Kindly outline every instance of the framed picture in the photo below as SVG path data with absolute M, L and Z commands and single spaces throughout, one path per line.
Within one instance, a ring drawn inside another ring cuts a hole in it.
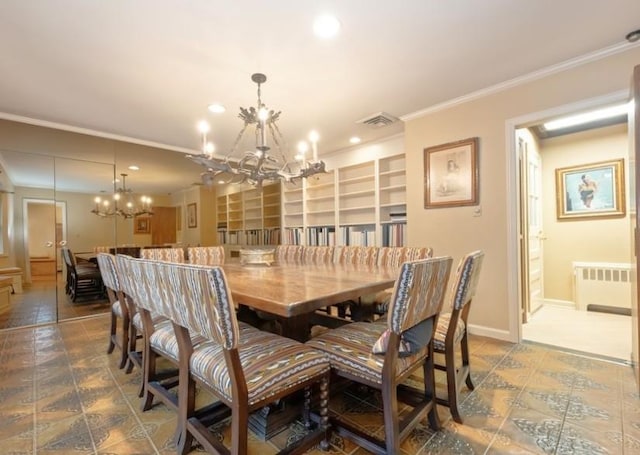
M 191 203 L 187 205 L 187 227 L 190 228 L 196 228 L 197 226 L 197 207 L 196 203 Z
M 477 205 L 479 200 L 478 159 L 478 137 L 467 139 L 431 147 L 424 148 L 425 195 L 425 208 L 451 207 Z
M 557 219 L 576 219 L 598 217 L 624 217 L 626 212 L 624 186 L 624 159 L 560 168 L 556 169 L 556 185 Z
M 151 219 L 148 217 L 134 217 L 134 234 L 146 234 L 150 233 L 150 229 Z

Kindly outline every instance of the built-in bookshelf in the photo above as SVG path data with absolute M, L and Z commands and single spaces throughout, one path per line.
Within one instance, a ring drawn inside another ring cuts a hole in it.
M 282 185 L 282 207 L 283 243 L 291 244 L 324 245 L 403 246 L 406 240 L 406 199 L 405 160 L 404 153 L 340 167 L 330 170 L 326 173 L 313 176 L 296 185 L 289 183 Z
M 216 201 L 217 217 L 217 231 L 219 244 L 226 245 L 252 246 L 257 245 L 275 245 L 281 243 L 280 233 L 281 213 L 281 192 L 279 184 L 273 184 L 258 188 L 252 188 L 218 196 Z

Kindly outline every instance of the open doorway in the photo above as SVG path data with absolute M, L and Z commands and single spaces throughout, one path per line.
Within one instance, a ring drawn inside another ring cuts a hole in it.
M 519 162 L 518 183 L 520 191 L 519 229 L 521 309 L 520 318 L 522 339 L 620 361 L 629 361 L 631 352 L 630 267 L 629 214 L 625 202 L 626 186 L 625 180 L 628 151 L 628 134 L 625 116 L 604 122 L 594 123 L 553 133 L 546 132 L 540 125 L 549 118 L 538 118 L 515 130 L 516 151 Z

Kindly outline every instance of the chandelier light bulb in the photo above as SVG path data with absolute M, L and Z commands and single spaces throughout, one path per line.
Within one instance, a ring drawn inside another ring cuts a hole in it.
M 334 16 L 327 14 L 319 16 L 314 22 L 313 27 L 314 34 L 318 37 L 322 39 L 329 39 L 335 37 L 338 33 L 341 27 L 339 20 Z
M 309 134 L 309 140 L 310 142 L 315 143 L 319 141 L 319 135 L 317 131 L 316 130 L 312 130 Z
M 210 125 L 204 120 L 203 120 L 199 122 L 197 126 L 199 132 L 203 134 L 205 134 L 209 132 L 210 130 Z
M 109 205 L 109 201 L 105 199 L 103 202 L 104 207 L 108 207 Z
M 100 204 L 101 203 L 101 199 L 99 196 L 95 198 L 94 201 L 96 204 Z
M 115 194 L 114 194 L 113 198 L 115 199 L 113 200 L 119 201 L 121 196 L 119 195 L 121 194 L 117 193 Z
M 214 153 L 215 149 L 215 145 L 211 142 L 207 142 L 206 146 L 205 147 L 205 153 L 209 154 L 207 155 L 211 155 Z
M 268 119 L 269 113 L 267 108 L 263 106 L 263 107 L 260 108 L 258 112 L 258 118 L 263 122 L 264 122 Z

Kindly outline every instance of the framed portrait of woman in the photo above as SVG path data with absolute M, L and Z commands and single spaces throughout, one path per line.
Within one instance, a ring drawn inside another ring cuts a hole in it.
M 453 207 L 477 205 L 479 201 L 478 160 L 478 137 L 467 139 L 426 148 L 424 150 L 425 192 L 425 208 Z

